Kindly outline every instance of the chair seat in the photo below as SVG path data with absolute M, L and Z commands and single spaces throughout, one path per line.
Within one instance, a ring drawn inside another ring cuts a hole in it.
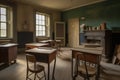
M 29 70 L 32 72 L 36 73 L 40 72 L 44 70 L 44 66 L 40 65 L 37 64 L 36 67 L 32 66 L 30 66 Z
M 87 66 L 88 74 L 89 77 L 94 76 L 96 73 L 96 68 L 89 66 Z M 84 65 L 80 65 L 79 67 L 78 65 L 78 74 L 81 74 L 86 75 L 86 70 Z

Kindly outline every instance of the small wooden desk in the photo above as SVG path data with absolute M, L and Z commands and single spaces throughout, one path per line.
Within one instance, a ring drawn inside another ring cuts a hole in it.
M 0 45 L 0 63 L 4 63 L 8 65 L 9 66 L 12 62 L 13 60 L 15 64 L 17 56 L 17 44 L 13 43 L 7 43 L 9 44 L 4 44 Z
M 74 69 L 73 64 L 73 60 L 77 55 L 78 54 L 80 53 L 89 54 L 97 55 L 100 60 L 100 56 L 102 55 L 102 50 L 91 49 L 85 48 L 74 48 L 70 49 L 72 50 L 72 60 L 71 69 L 72 71 L 71 70 L 72 78 L 74 77 L 74 73 L 73 72 L 74 72 L 73 67 Z M 100 68 L 100 64 L 98 67 L 98 76 L 99 78 L 100 70 L 99 72 Z
M 45 48 L 39 47 L 41 48 L 36 48 L 30 49 L 25 51 L 26 53 L 35 55 L 36 58 L 38 62 L 43 62 L 48 64 L 48 80 L 50 80 L 50 64 L 54 59 L 54 64 L 52 76 L 52 80 L 56 80 L 55 79 L 54 75 L 56 63 L 56 58 L 57 50 L 52 48 L 47 48 L 43 47 Z
M 30 49 L 40 47 L 48 47 L 50 45 L 47 43 L 29 43 L 25 44 L 26 51 L 28 49 Z

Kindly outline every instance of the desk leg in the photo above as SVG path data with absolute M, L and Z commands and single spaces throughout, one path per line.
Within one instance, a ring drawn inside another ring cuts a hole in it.
M 52 80 L 55 80 L 54 73 L 55 73 L 56 61 L 56 56 L 55 58 L 53 70 L 52 76 Z
M 97 67 L 97 73 L 95 79 L 95 80 L 99 80 L 100 78 L 100 59 L 101 59 L 99 55 L 98 57 L 98 63 L 99 63 Z
M 50 76 L 49 77 L 50 71 L 50 63 L 48 63 L 48 80 L 49 80 Z
M 73 59 L 74 59 L 72 54 L 72 61 L 71 68 L 71 72 L 72 80 L 76 80 L 77 74 L 76 76 L 77 72 L 76 68 L 77 70 L 77 67 L 76 58 L 75 61 L 75 65 L 74 67 L 74 63 Z M 73 68 L 75 67 L 75 69 Z M 73 71 L 75 70 L 75 72 Z
M 98 70 L 97 68 L 98 71 L 96 77 L 96 79 L 94 80 L 99 80 L 100 76 L 100 65 L 98 65 Z
M 72 60 L 71 69 L 71 73 L 72 79 L 74 77 L 73 74 L 73 58 L 72 56 Z

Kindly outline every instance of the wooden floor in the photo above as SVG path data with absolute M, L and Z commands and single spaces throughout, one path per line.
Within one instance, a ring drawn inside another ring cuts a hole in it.
M 26 72 L 26 63 L 25 54 L 23 53 L 19 53 L 17 59 L 17 63 L 14 64 L 0 71 L 0 80 L 25 80 Z M 55 79 L 58 80 L 72 80 L 71 75 L 71 59 L 70 61 L 71 57 L 71 51 L 70 51 L 66 50 L 68 51 L 63 51 L 63 52 L 62 56 L 63 54 L 66 56 L 58 57 L 57 57 L 55 75 Z M 102 73 L 101 79 L 99 80 L 120 80 L 120 78 L 116 78 L 118 77 L 112 75 L 112 76 L 107 75 Z M 47 72 L 47 65 L 43 63 L 40 63 L 44 65 L 46 69 L 46 74 Z M 77 77 L 77 80 L 84 80 L 80 77 Z M 51 64 L 51 69 L 53 66 L 53 61 Z M 51 71 L 52 73 L 52 70 Z M 111 78 L 112 77 L 114 78 Z

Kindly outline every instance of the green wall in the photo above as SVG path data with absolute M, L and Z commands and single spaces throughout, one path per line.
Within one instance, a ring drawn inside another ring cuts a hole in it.
M 68 22 L 66 21 L 70 18 L 76 18 L 76 17 L 80 18 L 80 24 L 84 23 L 88 26 L 92 26 L 96 27 L 100 25 L 101 23 L 106 22 L 107 26 L 108 29 L 117 28 L 119 28 L 120 30 L 120 0 L 108 0 L 103 2 L 102 2 L 86 6 L 85 6 L 78 8 L 70 10 L 69 10 L 62 12 L 62 20 Z M 81 20 L 81 17 L 85 17 L 85 19 L 83 20 Z

